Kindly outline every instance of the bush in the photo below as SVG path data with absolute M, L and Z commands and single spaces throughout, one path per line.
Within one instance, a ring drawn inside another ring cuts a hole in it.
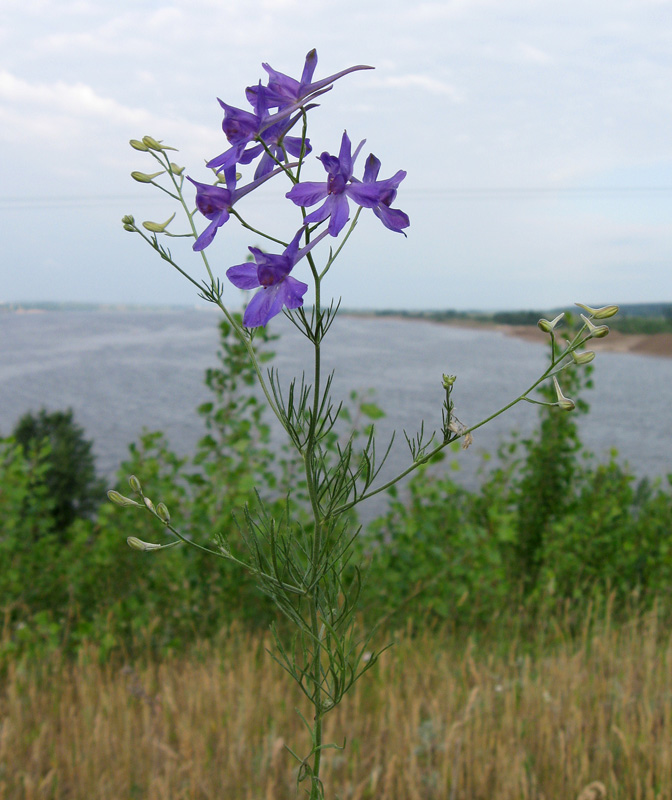
M 43 474 L 43 483 L 53 503 L 52 513 L 55 528 L 62 542 L 68 528 L 75 519 L 91 517 L 104 497 L 103 483 L 97 478 L 91 442 L 85 439 L 83 429 L 75 423 L 72 410 L 49 412 L 42 408 L 37 414 L 27 413 L 20 418 L 13 432 L 16 442 L 22 446 L 25 452 L 35 452 L 45 441 L 49 447 L 40 452 L 46 468 Z

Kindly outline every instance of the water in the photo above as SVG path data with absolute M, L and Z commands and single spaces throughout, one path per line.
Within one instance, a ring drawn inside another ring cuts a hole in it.
M 52 411 L 72 407 L 77 421 L 93 441 L 99 472 L 111 478 L 142 429 L 164 430 L 176 452 L 187 455 L 204 432 L 195 408 L 209 398 L 203 379 L 206 368 L 217 365 L 218 316 L 211 311 L 62 312 L 0 315 L 0 434 L 8 434 L 22 413 L 45 406 Z M 413 436 L 423 418 L 428 429 L 440 426 L 443 372 L 459 376 L 454 390 L 455 412 L 464 424 L 473 424 L 516 396 L 536 378 L 545 364 L 546 348 L 493 331 L 464 329 L 417 321 L 382 318 L 338 318 L 324 344 L 324 364 L 335 369 L 334 394 L 339 399 L 353 390 L 376 389 L 376 400 L 388 415 L 379 425 L 382 446 L 395 428 L 398 434 L 385 475 L 409 464 L 402 429 Z M 595 389 L 586 394 L 592 412 L 580 421 L 583 442 L 603 460 L 614 447 L 638 476 L 658 477 L 672 471 L 672 359 L 607 353 L 595 359 Z M 514 429 L 528 433 L 536 422 L 536 408 L 524 403 L 476 433 L 473 447 L 457 456 L 461 468 L 455 479 L 473 487 L 483 452 L 492 451 Z M 310 374 L 310 347 L 282 317 L 272 327 L 283 334 L 275 344 L 276 364 L 284 384 L 304 369 Z

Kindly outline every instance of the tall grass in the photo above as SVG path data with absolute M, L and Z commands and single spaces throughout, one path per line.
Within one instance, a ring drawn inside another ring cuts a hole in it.
M 324 777 L 327 797 L 387 800 L 555 800 L 601 798 L 605 789 L 609 800 L 661 800 L 672 797 L 672 636 L 653 613 L 616 627 L 606 618 L 586 621 L 582 632 L 571 637 L 558 627 L 552 643 L 545 637 L 460 641 L 446 634 L 404 631 L 343 705 L 327 717 L 327 741 L 347 741 L 345 751 L 327 750 Z M 304 705 L 265 651 L 268 639 L 232 630 L 217 646 L 203 645 L 178 658 L 160 662 L 140 658 L 135 664 L 101 664 L 94 649 L 82 650 L 76 663 L 55 656 L 41 663 L 20 663 L 9 666 L 0 695 L 0 800 L 66 799 L 71 800 L 179 800 L 189 798 L 283 800 L 295 797 L 297 765 L 285 750 L 285 744 L 307 753 L 306 731 L 294 709 Z

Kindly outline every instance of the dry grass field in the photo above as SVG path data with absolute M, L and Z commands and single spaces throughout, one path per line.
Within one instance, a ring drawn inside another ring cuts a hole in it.
M 552 641 L 523 641 L 514 636 L 494 644 L 463 642 L 436 633 L 411 636 L 407 631 L 360 682 L 350 698 L 326 719 L 328 741 L 347 742 L 345 751 L 326 750 L 324 778 L 327 798 L 393 800 L 592 800 L 665 800 L 672 798 L 672 635 L 652 615 L 618 627 L 593 622 L 572 639 L 557 629 Z M 191 800 L 283 800 L 304 795 L 296 790 L 296 764 L 285 749 L 285 743 L 305 755 L 308 740 L 295 708 L 307 709 L 265 650 L 269 640 L 233 631 L 215 648 L 205 647 L 163 663 L 100 664 L 94 650 L 83 651 L 75 664 L 56 657 L 40 664 L 14 664 L 6 671 L 0 693 L 0 800 Z

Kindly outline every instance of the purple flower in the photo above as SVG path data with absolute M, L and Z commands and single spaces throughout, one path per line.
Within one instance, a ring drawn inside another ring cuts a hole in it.
M 354 163 L 365 141 L 360 142 L 353 156 L 351 152 L 351 142 L 344 131 L 338 158 L 323 151 L 319 158 L 328 174 L 327 182 L 303 182 L 295 185 L 285 196 L 297 205 L 307 207 L 324 200 L 323 204 L 305 218 L 304 224 L 319 223 L 329 218 L 328 232 L 333 236 L 337 236 L 348 221 L 349 215 L 348 198 L 363 207 L 375 209 L 382 205 L 386 205 L 385 199 L 396 196 L 396 190 L 406 175 L 405 171 L 398 171 L 392 178 L 382 181 L 376 181 L 374 175 L 371 180 L 363 182 L 353 179 L 353 171 Z M 402 220 L 396 220 L 397 225 Z
M 383 192 L 379 204 L 373 208 L 373 213 L 380 219 L 384 226 L 393 231 L 400 232 L 405 236 L 403 228 L 409 227 L 410 221 L 407 215 L 401 210 L 390 208 L 392 202 L 395 200 L 397 192 L 397 186 L 389 188 Z M 381 164 L 379 160 L 371 153 L 366 161 L 363 179 L 364 184 L 376 183 Z M 386 184 L 386 180 L 378 183 Z M 389 180 L 394 182 L 394 178 Z
M 231 106 L 218 100 L 225 112 L 222 128 L 232 147 L 223 153 L 209 161 L 206 166 L 224 172 L 227 184 L 231 183 L 235 176 L 236 163 L 249 164 L 261 154 L 262 159 L 254 175 L 255 179 L 262 177 L 272 171 L 276 164 L 274 157 L 279 161 L 285 160 L 284 148 L 292 156 L 300 156 L 303 139 L 286 135 L 296 122 L 299 114 L 290 119 L 290 115 L 297 107 L 288 107 L 273 115 L 268 115 L 267 89 L 259 84 L 254 99 L 255 112 L 251 112 Z M 261 143 L 246 149 L 251 142 L 264 140 L 273 156 L 267 153 Z M 310 142 L 306 140 L 304 154 L 311 152 Z
M 194 251 L 201 251 L 210 245 L 219 228 L 229 220 L 231 207 L 241 198 L 281 170 L 281 167 L 273 171 L 239 189 L 235 189 L 235 174 L 232 181 L 228 183 L 226 188 L 219 186 L 199 183 L 188 176 L 188 180 L 197 188 L 196 199 L 196 208 L 211 222 L 199 236 L 193 246 Z
M 272 69 L 268 63 L 261 64 L 269 76 L 268 87 L 254 86 L 246 89 L 246 96 L 249 102 L 254 106 L 260 89 L 264 88 L 268 107 L 284 108 L 285 106 L 300 104 L 321 94 L 323 90 L 327 90 L 334 81 L 354 71 L 373 68 L 365 65 L 357 65 L 331 75 L 316 82 L 312 82 L 313 75 L 317 64 L 317 53 L 314 48 L 307 54 L 301 79 L 297 80 Z
M 295 279 L 289 274 L 297 262 L 319 242 L 327 234 L 326 230 L 299 251 L 298 242 L 305 229 L 301 228 L 282 254 L 268 254 L 255 247 L 248 247 L 255 260 L 228 268 L 226 275 L 236 287 L 246 290 L 262 287 L 250 301 L 245 311 L 243 323 L 248 328 L 264 326 L 286 306 L 289 310 L 303 306 L 303 297 L 308 288 L 306 284 Z

